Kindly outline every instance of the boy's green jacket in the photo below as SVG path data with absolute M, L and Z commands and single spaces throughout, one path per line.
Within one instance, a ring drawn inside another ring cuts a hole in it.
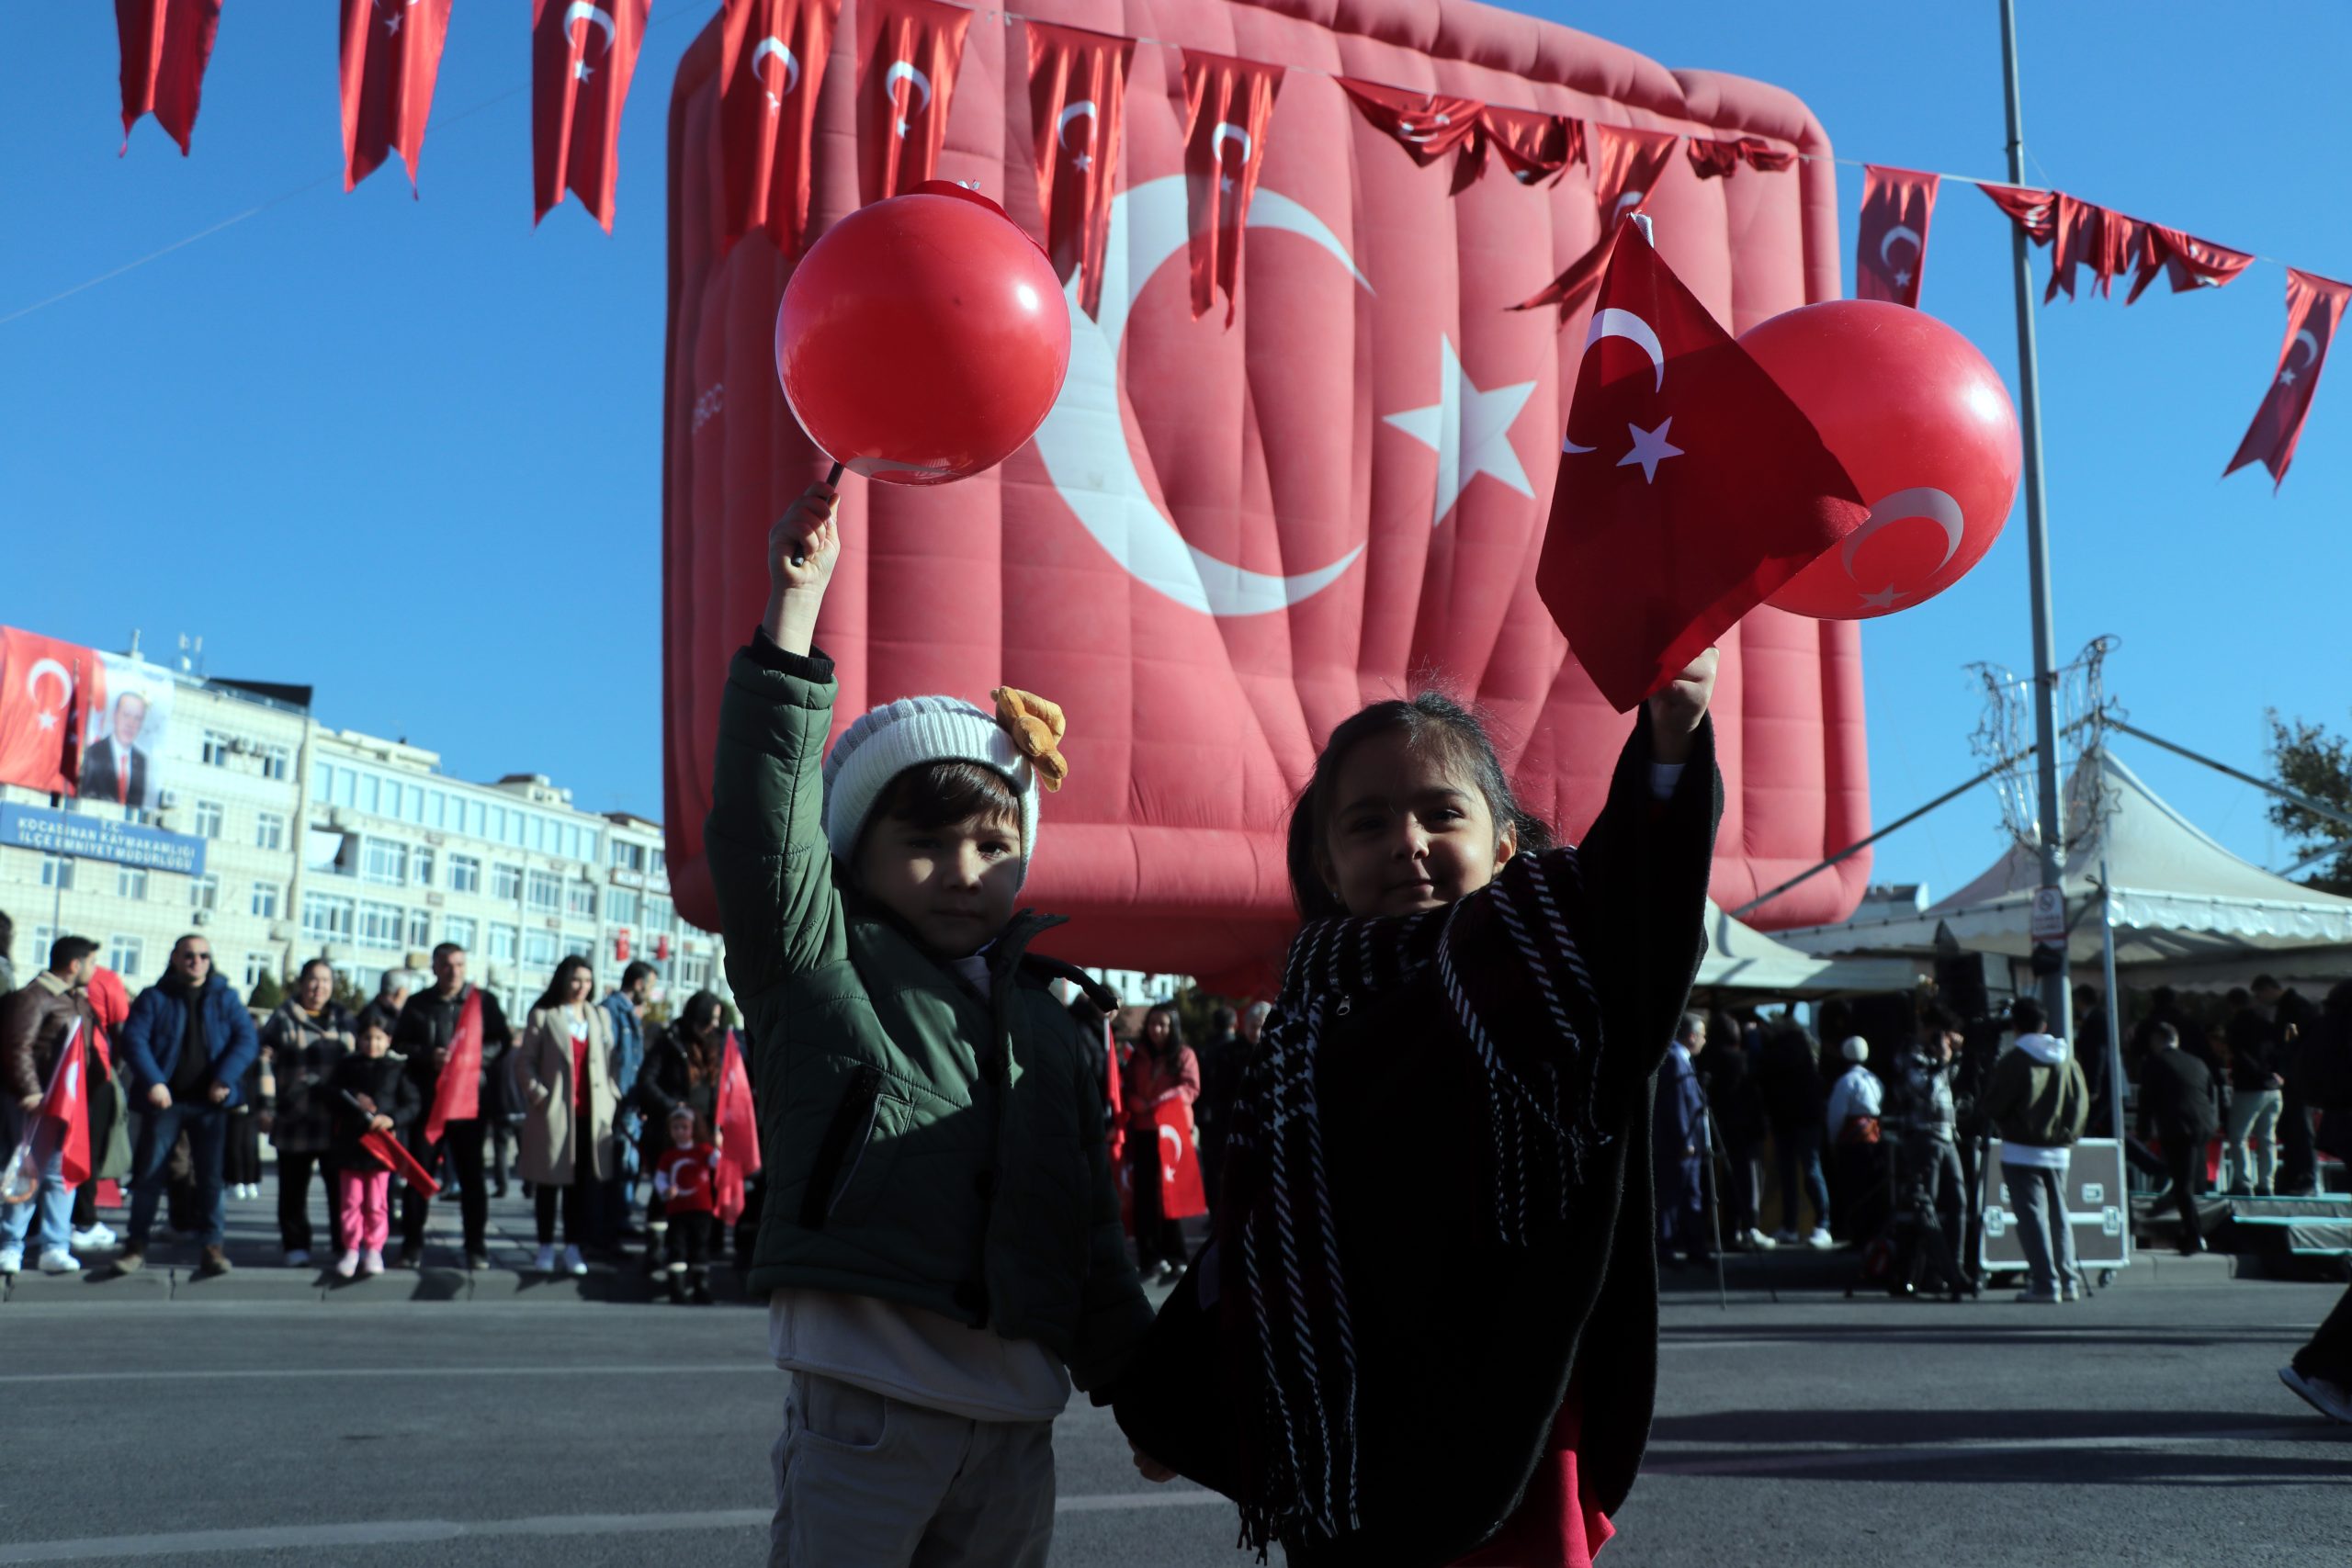
M 729 977 L 745 1018 L 764 1168 L 764 1199 L 749 1288 L 809 1287 L 894 1300 L 1042 1344 L 1063 1359 L 1079 1388 L 1098 1391 L 1115 1382 L 1153 1316 L 1125 1249 L 1091 1051 L 1101 1051 L 1046 987 L 1046 960 L 1023 961 L 1027 942 L 1059 920 L 1023 911 L 989 950 L 993 1001 L 982 1001 L 893 922 L 845 897 L 823 832 L 821 761 L 836 693 L 830 659 L 788 654 L 762 637 L 734 657 L 722 701 L 707 853 L 722 917 Z

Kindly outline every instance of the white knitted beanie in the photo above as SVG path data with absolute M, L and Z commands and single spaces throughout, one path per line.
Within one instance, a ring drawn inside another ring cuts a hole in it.
M 909 769 L 940 761 L 969 761 L 989 767 L 1006 778 L 1020 803 L 1022 842 L 1019 870 L 1023 882 L 1035 846 L 1039 818 L 1037 780 L 1033 767 L 993 716 L 969 702 L 942 694 L 897 699 L 864 714 L 836 740 L 823 765 L 825 829 L 832 855 L 845 862 L 853 856 L 868 815 L 891 782 Z

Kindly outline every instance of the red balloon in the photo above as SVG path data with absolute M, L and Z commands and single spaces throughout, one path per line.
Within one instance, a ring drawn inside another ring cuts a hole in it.
M 868 206 L 838 222 L 806 253 L 787 285 L 775 319 L 775 347 L 779 379 L 795 417 L 818 448 L 852 470 L 886 482 L 931 486 L 969 477 L 1001 463 L 1036 432 L 1058 395 L 1068 366 L 1071 333 L 1062 287 L 1044 253 L 993 201 L 948 182 L 930 182 L 915 191 Z
M 1806 413 L 1872 510 L 1868 521 L 1769 598 L 1775 607 L 1820 619 L 1861 619 L 1908 609 L 1952 585 L 1982 558 L 2004 527 L 2022 466 L 2019 429 L 2002 379 L 1976 348 L 1950 326 L 1915 309 L 1879 301 L 1842 300 L 1810 305 L 1770 318 L 1741 335 L 1740 344 Z

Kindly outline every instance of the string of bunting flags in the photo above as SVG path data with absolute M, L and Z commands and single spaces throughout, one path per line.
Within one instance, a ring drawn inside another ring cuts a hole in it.
M 1064 281 L 1079 276 L 1080 308 L 1097 314 L 1126 84 L 1136 46 L 1179 49 L 1184 63 L 1193 315 L 1207 315 L 1221 291 L 1233 321 L 1248 212 L 1266 152 L 1285 68 L 1144 39 L 1113 36 L 939 0 L 857 0 L 855 81 L 860 198 L 869 204 L 934 177 L 970 21 L 979 15 L 1023 24 L 1044 245 Z M 1563 324 L 1595 293 L 1618 220 L 1638 209 L 1679 152 L 1701 179 L 1785 171 L 1804 155 L 1756 136 L 1715 141 L 1333 76 L 1365 120 L 1396 141 L 1421 168 L 1453 156 L 1452 191 L 1468 189 L 1497 162 L 1521 186 L 1552 186 L 1574 165 L 1587 168 L 1601 239 L 1544 288 L 1508 310 L 1555 309 Z M 2175 293 L 2229 285 L 2258 257 L 2059 192 L 1866 164 L 1855 273 L 1858 296 L 1917 307 L 1939 186 L 1944 177 L 1976 186 L 2052 260 L 2044 302 L 2075 293 L 2084 267 L 2103 299 L 2129 273 L 2128 306 L 2162 276 Z M 723 248 L 758 229 L 787 256 L 806 244 L 817 103 L 844 0 L 722 0 L 719 151 L 724 177 Z M 619 125 L 653 0 L 531 0 L 535 224 L 571 192 L 608 232 L 613 221 Z M 413 189 L 453 0 L 340 0 L 340 86 L 346 191 L 398 152 Z M 117 0 L 123 134 L 150 113 L 187 155 L 223 0 Z M 2225 474 L 2258 461 L 2282 483 L 2352 286 L 2288 266 L 2286 335 L 2267 392 Z

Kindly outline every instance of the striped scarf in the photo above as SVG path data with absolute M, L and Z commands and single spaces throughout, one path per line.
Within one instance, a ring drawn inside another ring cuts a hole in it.
M 1469 1053 L 1485 1085 L 1484 1214 L 1498 1239 L 1517 1247 L 1566 1218 L 1588 1154 L 1609 1138 L 1593 1118 L 1601 1011 L 1577 940 L 1582 889 L 1576 851 L 1565 848 L 1513 858 L 1488 886 L 1446 908 L 1408 917 L 1325 919 L 1305 926 L 1291 946 L 1279 1000 L 1245 1073 L 1233 1116 L 1218 1226 L 1225 1277 L 1239 1286 L 1220 1292 L 1226 1341 L 1238 1359 L 1232 1386 L 1249 1391 L 1241 1416 L 1242 1543 L 1264 1556 L 1270 1542 L 1295 1534 L 1330 1538 L 1359 1528 L 1357 1358 L 1316 1094 L 1318 1045 L 1327 1023 L 1398 987 L 1433 977 L 1452 1028 L 1439 1046 Z

